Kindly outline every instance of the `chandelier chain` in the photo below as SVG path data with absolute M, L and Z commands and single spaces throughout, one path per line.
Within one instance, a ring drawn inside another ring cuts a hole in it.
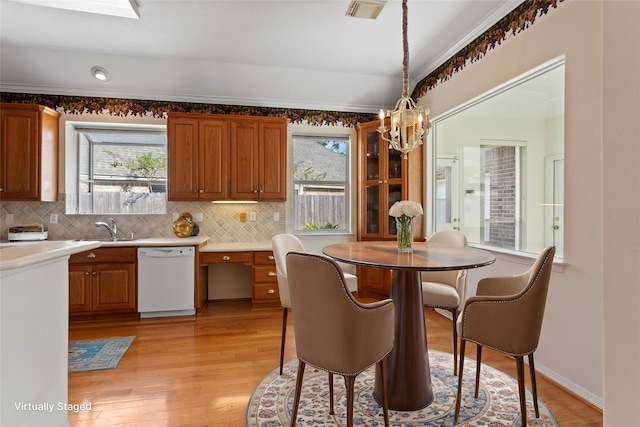
M 409 73 L 409 57 L 408 38 L 407 34 L 408 26 L 408 17 L 407 19 L 408 11 L 407 0 L 403 0 L 402 8 L 403 14 L 403 21 L 402 25 L 403 37 L 403 87 L 402 98 L 408 98 L 409 78 L 408 71 Z

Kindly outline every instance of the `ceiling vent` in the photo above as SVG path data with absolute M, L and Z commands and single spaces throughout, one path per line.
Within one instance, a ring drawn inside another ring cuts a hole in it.
M 386 1 L 370 0 L 363 1 L 361 0 L 353 0 L 349 6 L 347 11 L 346 16 L 362 18 L 369 19 L 376 19 L 386 3 Z

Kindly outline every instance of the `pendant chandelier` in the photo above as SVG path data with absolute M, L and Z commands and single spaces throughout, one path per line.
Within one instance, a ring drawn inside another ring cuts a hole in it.
M 396 104 L 394 110 L 380 111 L 380 125 L 377 130 L 381 135 L 383 140 L 389 143 L 389 148 L 404 153 L 404 158 L 407 158 L 407 153 L 413 150 L 419 145 L 423 144 L 431 125 L 428 118 L 429 111 L 428 107 L 417 106 L 413 100 L 408 94 L 409 79 L 408 74 L 409 57 L 407 35 L 407 0 L 403 0 L 402 6 L 403 14 L 403 21 L 402 25 L 403 37 L 403 91 L 401 97 Z M 385 125 L 385 118 L 390 118 L 390 130 Z

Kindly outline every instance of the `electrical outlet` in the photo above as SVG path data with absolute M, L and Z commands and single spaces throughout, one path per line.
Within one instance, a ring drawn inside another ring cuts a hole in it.
M 5 216 L 5 223 L 7 226 L 11 226 L 13 224 L 14 218 L 14 214 L 8 213 Z
M 50 219 L 49 223 L 52 224 L 57 224 L 58 222 L 58 214 L 50 214 Z
M 279 212 L 274 212 L 273 215 L 273 221 L 275 222 L 279 222 L 280 218 Z
M 255 222 L 257 218 L 257 213 L 255 212 L 250 212 L 249 215 L 249 221 L 251 222 Z
M 245 212 L 241 212 L 239 215 L 239 218 L 240 222 L 246 222 L 247 220 L 247 214 Z
M 174 221 L 176 221 L 179 217 L 179 213 L 174 213 L 172 214 L 173 220 Z
M 203 220 L 203 213 L 196 213 L 192 215 L 195 222 L 202 222 Z

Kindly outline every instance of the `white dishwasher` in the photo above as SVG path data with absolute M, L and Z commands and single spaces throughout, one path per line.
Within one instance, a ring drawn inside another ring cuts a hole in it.
M 190 315 L 195 314 L 194 292 L 195 254 L 195 247 L 139 247 L 138 252 L 138 309 L 141 318 Z

